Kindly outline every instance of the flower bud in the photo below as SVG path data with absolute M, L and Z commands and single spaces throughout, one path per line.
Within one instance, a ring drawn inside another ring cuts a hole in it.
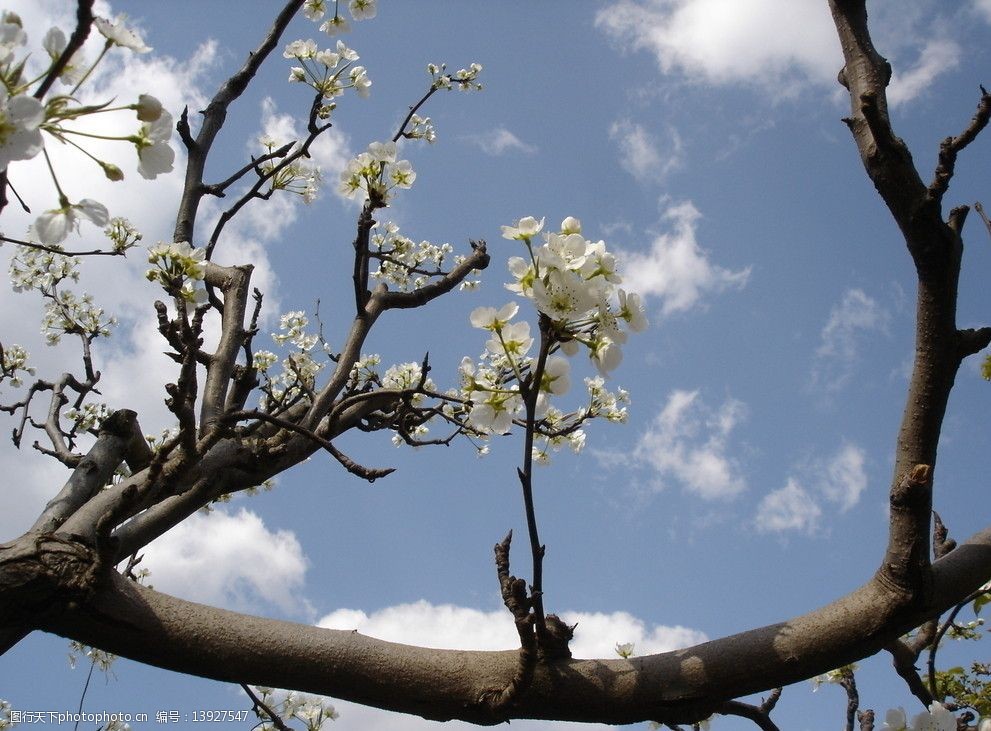
M 140 94 L 138 103 L 134 106 L 137 112 L 137 116 L 140 121 L 147 122 L 157 121 L 162 116 L 163 108 L 161 102 L 156 98 L 150 95 L 144 94 Z

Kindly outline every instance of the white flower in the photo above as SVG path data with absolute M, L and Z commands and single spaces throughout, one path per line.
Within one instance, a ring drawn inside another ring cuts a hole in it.
M 5 170 L 11 161 L 30 159 L 39 153 L 44 146 L 39 125 L 44 121 L 44 107 L 36 98 L 22 94 L 9 97 L 6 89 L 0 84 L 0 171 Z
M 886 713 L 883 727 L 883 731 L 906 731 L 907 725 L 907 721 L 905 711 L 901 706 L 895 709 L 889 709 Z
M 582 229 L 580 220 L 574 217 L 568 216 L 562 221 L 560 234 L 564 235 L 571 234 L 580 234 Z
M 311 39 L 304 40 L 298 39 L 288 44 L 283 53 L 283 58 L 295 58 L 299 59 L 314 58 L 317 52 L 317 47 L 315 42 Z
M 644 313 L 644 309 L 639 295 L 635 293 L 627 293 L 622 289 L 618 289 L 619 305 L 619 311 L 618 316 L 628 322 L 630 329 L 636 332 L 641 332 L 647 327 L 648 323 Z
M 512 357 L 524 356 L 532 345 L 533 340 L 530 336 L 530 326 L 528 322 L 522 321 L 515 323 L 509 323 L 502 327 L 501 332 L 486 343 L 487 350 L 494 354 L 505 354 Z
M 139 53 L 146 53 L 152 50 L 151 47 L 147 46 L 141 37 L 136 31 L 124 27 L 121 23 L 125 20 L 125 16 L 119 16 L 113 23 L 103 18 L 94 18 L 94 24 L 97 29 L 111 44 L 128 48 Z
M 502 237 L 511 240 L 529 240 L 542 230 L 544 223 L 544 217 L 538 221 L 533 217 L 528 216 L 520 219 L 512 226 L 501 226 Z
M 346 19 L 341 15 L 335 15 L 334 17 L 327 20 L 320 26 L 320 30 L 331 36 L 348 32 L 350 27 Z
M 395 142 L 390 141 L 386 142 L 371 142 L 368 147 L 368 152 L 372 160 L 387 163 L 395 162 L 397 153 L 397 146 Z
M 173 123 L 172 115 L 167 112 L 163 111 L 155 121 L 141 125 L 137 138 L 132 138 L 135 142 L 139 159 L 138 172 L 145 178 L 151 180 L 156 178 L 159 174 L 173 171 L 175 153 L 169 144 L 172 135 Z
M 350 0 L 349 5 L 349 10 L 354 20 L 359 21 L 373 18 L 377 15 L 376 0 Z
M 940 703 L 935 701 L 930 705 L 928 710 L 916 715 L 913 719 L 911 727 L 913 731 L 956 731 L 956 718 L 947 708 Z
M 497 311 L 494 307 L 480 307 L 473 310 L 470 316 L 470 321 L 473 327 L 498 332 L 517 314 L 519 307 L 515 302 L 509 302 Z
M 9 11 L 3 13 L 0 23 L 0 64 L 6 64 L 12 61 L 16 48 L 25 44 L 27 39 L 26 34 L 23 30 L 22 21 L 18 15 Z
M 617 367 L 622 359 L 622 353 L 620 347 L 614 342 L 606 337 L 602 337 L 593 343 L 593 348 L 590 356 L 594 364 L 600 373 L 604 376 Z
M 371 80 L 368 78 L 366 70 L 364 66 L 355 66 L 349 72 L 352 85 L 359 97 L 367 99 L 370 94 L 370 88 L 372 84 Z
M 550 356 L 546 362 L 540 387 L 542 391 L 548 392 L 554 395 L 562 395 L 568 391 L 570 387 L 570 363 L 566 358 L 559 356 Z
M 326 11 L 326 0 L 307 0 L 304 2 L 303 15 L 312 21 L 320 20 L 324 15 Z
M 618 655 L 623 658 L 626 659 L 633 655 L 635 645 L 631 641 L 626 643 L 616 643 L 615 649 Z
M 59 79 L 65 84 L 75 84 L 82 80 L 84 73 L 85 58 L 82 49 L 78 49 L 65 65 L 59 75 Z M 65 34 L 60 28 L 52 27 L 44 36 L 42 44 L 53 62 L 61 56 L 67 45 Z
M 153 122 L 158 120 L 162 115 L 164 110 L 162 104 L 156 97 L 146 94 L 141 94 L 135 107 L 138 120 L 145 122 Z
M 523 405 L 519 394 L 511 392 L 493 391 L 495 392 L 485 392 L 485 400 L 474 404 L 469 412 L 468 421 L 472 427 L 484 433 L 506 434 L 511 428 L 513 418 Z
M 565 320 L 574 318 L 594 308 L 598 301 L 592 286 L 574 272 L 552 269 L 547 276 L 534 282 L 533 287 L 533 300 L 540 311 L 555 320 Z
M 388 172 L 390 181 L 394 187 L 405 189 L 410 189 L 416 178 L 416 174 L 408 160 L 402 160 L 390 166 Z
M 79 203 L 65 206 L 61 208 L 47 211 L 39 216 L 34 222 L 34 233 L 41 242 L 48 245 L 61 244 L 72 230 L 78 230 L 80 220 L 87 220 L 101 227 L 105 226 L 110 218 L 106 207 L 96 201 L 89 199 L 83 199 Z

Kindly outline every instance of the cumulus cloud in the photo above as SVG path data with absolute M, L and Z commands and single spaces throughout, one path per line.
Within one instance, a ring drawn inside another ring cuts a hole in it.
M 664 220 L 670 224 L 672 231 L 655 236 L 648 252 L 619 251 L 624 275 L 624 287 L 648 297 L 657 297 L 662 301 L 661 310 L 664 315 L 687 310 L 697 304 L 704 294 L 721 291 L 730 287 L 742 288 L 751 274 L 749 268 L 733 271 L 712 264 L 696 238 L 696 226 L 701 214 L 690 201 L 670 205 L 664 213 Z
M 684 489 L 706 500 L 734 497 L 745 489 L 746 483 L 737 464 L 728 454 L 729 437 L 736 426 L 744 417 L 746 409 L 742 402 L 728 398 L 717 410 L 710 409 L 699 397 L 699 391 L 674 390 L 670 393 L 666 404 L 639 440 L 633 452 L 635 459 L 652 467 L 658 475 L 657 484 L 662 488 L 671 480 L 682 485 Z
M 817 532 L 824 513 L 822 500 L 833 505 L 843 514 L 858 504 L 868 482 L 865 466 L 867 456 L 862 448 L 845 441 L 835 453 L 826 458 L 813 460 L 798 470 L 799 475 L 789 477 L 784 487 L 765 495 L 758 507 L 755 518 L 755 525 L 760 532 L 779 532 L 792 531 L 810 534 Z
M 744 4 L 733 0 L 621 0 L 599 10 L 595 24 L 626 48 L 652 52 L 663 74 L 676 73 L 697 81 L 719 84 L 750 83 L 781 93 L 789 93 L 808 81 L 833 84 L 842 60 L 826 4 L 815 0 L 752 0 Z
M 842 389 L 853 376 L 859 357 L 859 346 L 866 335 L 879 332 L 886 332 L 890 315 L 878 302 L 859 289 L 851 289 L 845 292 L 840 303 L 833 307 L 828 320 L 820 335 L 820 343 L 815 352 L 815 361 L 811 373 L 812 387 L 817 390 L 834 393 Z
M 318 626 L 335 629 L 356 630 L 363 634 L 385 640 L 426 647 L 471 650 L 505 650 L 519 646 L 518 634 L 506 610 L 501 608 L 490 612 L 448 604 L 437 605 L 421 600 L 416 602 L 388 607 L 370 613 L 352 609 L 337 609 L 318 620 Z M 659 653 L 701 643 L 708 639 L 704 633 L 684 626 L 655 625 L 650 627 L 642 620 L 626 612 L 596 613 L 567 611 L 559 614 L 566 623 L 578 625 L 571 649 L 575 657 L 604 658 L 616 657 L 615 646 L 617 642 L 634 642 L 636 654 Z
M 622 47 L 652 53 L 664 75 L 677 75 L 693 82 L 722 85 L 748 84 L 759 88 L 776 99 L 795 95 L 810 84 L 835 90 L 837 71 L 844 63 L 826 3 L 815 0 L 750 0 L 744 4 L 735 0 L 618 0 L 598 11 L 595 24 Z M 896 73 L 890 92 L 893 104 L 901 104 L 917 96 L 942 72 L 956 65 L 960 52 L 931 13 L 922 12 L 921 3 L 898 2 L 883 4 L 874 12 L 887 11 L 899 29 L 892 60 Z M 987 0 L 976 0 L 978 9 L 991 16 Z
M 189 600 L 232 609 L 248 610 L 260 606 L 274 606 L 286 613 L 298 616 L 311 613 L 309 606 L 300 599 L 307 562 L 297 538 L 291 531 L 269 529 L 257 514 L 243 508 L 234 514 L 219 508 L 208 514 L 196 513 L 141 550 L 145 558 L 142 565 L 152 571 L 148 582 L 157 589 Z
M 959 64 L 962 54 L 962 49 L 955 41 L 943 38 L 936 38 L 927 42 L 921 50 L 916 62 L 903 70 L 895 68 L 887 92 L 888 101 L 891 106 L 898 106 L 911 100 L 928 88 L 936 77 L 953 69 Z
M 819 488 L 826 498 L 837 505 L 841 512 L 846 512 L 858 503 L 861 495 L 867 486 L 867 477 L 865 469 L 866 455 L 864 450 L 850 443 L 844 443 L 835 454 L 823 463 L 818 471 L 820 475 Z
M 490 612 L 448 604 L 437 605 L 422 601 L 388 607 L 372 612 L 350 609 L 338 609 L 320 618 L 318 626 L 355 631 L 384 640 L 428 647 L 470 650 L 504 650 L 518 647 L 518 635 L 504 607 Z M 664 652 L 694 645 L 708 640 L 707 635 L 698 630 L 678 625 L 651 625 L 626 612 L 599 613 L 566 611 L 559 614 L 567 624 L 578 624 L 571 646 L 574 656 L 581 658 L 616 658 L 615 645 L 632 641 L 636 655 Z M 333 725 L 341 731 L 425 731 L 438 728 L 438 724 L 412 716 L 391 713 L 336 700 L 332 703 L 341 716 Z M 606 731 L 609 726 L 580 724 L 517 720 L 512 727 L 527 731 L 539 731 L 550 728 L 579 731 Z M 476 727 L 460 722 L 443 724 L 457 731 L 467 731 Z
M 534 154 L 539 149 L 534 145 L 523 142 L 513 132 L 501 126 L 466 138 L 487 154 L 493 156 L 499 156 L 512 151 L 528 154 Z
M 682 165 L 682 142 L 676 128 L 668 127 L 668 137 L 663 154 L 658 140 L 641 125 L 624 119 L 613 123 L 610 127 L 609 136 L 620 148 L 620 162 L 623 168 L 640 182 L 661 182 L 671 173 Z
M 784 487 L 767 494 L 761 501 L 757 510 L 755 525 L 760 532 L 800 531 L 810 533 L 816 530 L 822 511 L 817 502 L 795 479 L 789 479 Z

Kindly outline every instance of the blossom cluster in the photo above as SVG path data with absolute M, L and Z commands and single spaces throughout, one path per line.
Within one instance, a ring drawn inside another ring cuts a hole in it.
M 382 206 L 387 204 L 390 192 L 395 189 L 409 189 L 417 176 L 408 160 L 397 160 L 397 147 L 394 141 L 372 142 L 365 151 L 349 162 L 341 174 L 339 191 L 348 198 L 355 198 L 360 194 Z
M 426 284 L 430 277 L 442 274 L 441 268 L 453 251 L 453 247 L 447 243 L 439 245 L 424 240 L 418 243 L 400 234 L 398 226 L 391 222 L 376 225 L 370 238 L 370 254 L 380 262 L 378 268 L 371 272 L 371 276 L 379 280 L 390 284 L 402 291 L 407 291 L 421 287 Z
M 303 7 L 303 14 L 309 19 L 315 22 L 322 20 L 328 11 L 328 4 L 333 1 L 334 9 L 334 15 L 323 22 L 319 29 L 331 36 L 347 32 L 351 29 L 348 21 L 339 11 L 337 0 L 305 0 Z M 360 21 L 374 18 L 377 13 L 377 0 L 349 0 L 348 9 L 353 20 Z
M 111 327 L 116 324 L 116 318 L 107 316 L 103 309 L 95 305 L 92 296 L 85 293 L 81 296 L 63 286 L 64 281 L 78 281 L 79 258 L 53 252 L 21 246 L 9 264 L 9 275 L 15 291 L 37 290 L 45 300 L 45 308 L 42 320 L 42 331 L 48 344 L 56 345 L 64 334 L 81 335 L 90 341 L 99 336 L 107 336 Z
M 321 172 L 319 168 L 298 159 L 287 165 L 281 164 L 270 158 L 258 166 L 262 174 L 268 176 L 268 182 L 271 190 L 281 190 L 300 195 L 306 204 L 312 203 L 317 197 L 321 180 Z M 270 154 L 282 145 L 270 135 L 263 135 L 260 140 L 262 147 Z
M 266 379 L 263 388 L 265 396 L 262 400 L 262 408 L 275 411 L 310 394 L 315 386 L 316 377 L 326 364 L 312 357 L 317 345 L 321 345 L 324 352 L 329 352 L 329 347 L 320 335 L 308 331 L 309 319 L 304 312 L 296 310 L 283 314 L 280 319 L 280 332 L 272 334 L 272 339 L 280 346 L 294 346 L 294 350 L 282 357 L 272 351 L 262 350 L 254 352 L 252 366 Z M 274 367 L 281 364 L 281 371 L 274 373 Z
M 352 88 L 361 98 L 366 98 L 370 93 L 371 82 L 364 66 L 353 65 L 359 58 L 358 53 L 339 40 L 334 49 L 319 49 L 314 40 L 294 40 L 286 46 L 282 56 L 288 59 L 295 59 L 300 65 L 290 68 L 289 82 L 306 84 L 321 94 L 325 101 L 318 111 L 318 117 L 328 118 L 336 105 L 334 99 L 343 95 L 346 89 Z
M 581 424 L 596 417 L 618 422 L 626 420 L 629 395 L 621 389 L 614 393 L 605 388 L 603 377 L 619 363 L 619 346 L 628 339 L 624 327 L 636 332 L 644 329 L 647 324 L 639 297 L 616 287 L 621 281 L 614 258 L 602 241 L 589 242 L 581 234 L 581 223 L 573 217 L 565 218 L 558 232 L 544 234 L 541 247 L 533 241 L 542 232 L 544 223 L 529 216 L 503 228 L 503 237 L 523 242 L 529 258 L 513 257 L 509 265 L 512 280 L 506 288 L 531 302 L 540 316 L 539 342 L 526 320 L 515 320 L 521 309 L 515 300 L 499 308 L 479 307 L 470 314 L 471 325 L 490 334 L 479 359 L 464 358 L 459 368 L 460 389 L 448 393 L 452 400 L 444 411 L 478 436 L 507 433 L 514 423 L 523 424 L 527 399 L 532 397 L 535 438 L 532 457 L 540 464 L 546 464 L 554 451 L 566 445 L 577 452 L 584 447 L 586 436 Z M 568 413 L 552 405 L 552 399 L 567 394 L 571 386 L 571 366 L 567 356 L 574 356 L 583 346 L 602 375 L 585 379 L 587 401 Z
M 462 91 L 477 91 L 484 87 L 476 80 L 483 68 L 481 64 L 473 61 L 467 69 L 463 68 L 452 74 L 447 72 L 445 64 L 428 64 L 427 71 L 431 76 L 433 88 L 447 90 L 455 88 Z
M 107 52 L 114 46 L 140 53 L 150 51 L 138 34 L 120 23 L 101 18 L 94 19 L 94 26 L 105 39 L 103 51 L 92 64 L 88 63 L 81 49 L 74 52 L 60 71 L 58 80 L 71 88 L 67 93 L 49 95 L 43 100 L 36 99 L 30 87 L 50 73 L 67 49 L 66 33 L 58 28 L 51 28 L 41 40 L 49 65 L 38 78 L 25 78 L 27 37 L 20 16 L 6 11 L 0 18 L 0 172 L 7 170 L 12 162 L 31 159 L 45 150 L 45 135 L 78 150 L 100 167 L 107 178 L 117 181 L 125 176 L 118 165 L 100 159 L 83 147 L 82 142 L 90 138 L 117 140 L 133 144 L 137 154 L 139 173 L 149 180 L 172 170 L 175 154 L 170 145 L 173 121 L 157 99 L 144 93 L 136 103 L 111 107 L 112 101 L 96 105 L 82 105 L 77 99 L 77 93 Z M 72 202 L 60 184 L 55 169 L 49 168 L 58 196 L 57 206 L 42 212 L 32 228 L 32 235 L 45 245 L 58 245 L 85 220 L 104 226 L 109 217 L 104 205 L 89 199 Z M 77 126 L 78 121 L 96 114 L 121 110 L 135 111 L 140 125 L 134 134 L 116 137 L 93 133 Z
M 0 349 L 0 382 L 7 380 L 13 387 L 20 387 L 23 383 L 21 373 L 34 376 L 35 372 L 34 367 L 28 365 L 29 354 L 22 346 L 15 344 Z
M 956 731 L 957 727 L 956 717 L 940 702 L 934 701 L 927 709 L 917 714 L 909 721 L 903 708 L 890 709 L 886 712 L 884 724 L 882 728 L 886 731 Z
M 201 248 L 194 248 L 187 242 L 160 242 L 149 249 L 148 261 L 156 266 L 146 271 L 146 278 L 150 281 L 157 282 L 172 296 L 196 304 L 205 303 L 206 295 L 205 290 L 196 284 L 205 277 L 205 250 Z
M 271 708 L 283 722 L 298 720 L 303 724 L 307 731 L 319 731 L 328 727 L 327 723 L 337 718 L 338 714 L 332 706 L 321 698 L 307 695 L 292 691 L 279 691 L 266 687 L 255 687 L 254 690 L 265 707 Z M 264 714 L 258 713 L 262 722 L 257 728 L 261 731 L 273 731 L 276 727 Z M 282 698 L 277 698 L 277 693 L 286 693 Z

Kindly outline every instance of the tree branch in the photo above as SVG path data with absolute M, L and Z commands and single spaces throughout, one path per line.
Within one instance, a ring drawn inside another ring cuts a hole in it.
M 141 662 L 224 681 L 287 687 L 439 720 L 458 719 L 483 723 L 491 721 L 491 710 L 478 704 L 486 690 L 505 687 L 518 672 L 519 652 L 469 652 L 417 648 L 370 639 L 352 631 L 337 631 L 248 616 L 180 600 L 136 585 L 113 572 L 99 590 L 70 613 L 52 612 L 38 619 L 39 627 Z M 619 724 L 647 720 L 669 723 L 693 722 L 710 714 L 718 703 L 798 681 L 876 653 L 910 629 L 953 606 L 976 589 L 991 570 L 991 531 L 988 527 L 932 566 L 933 591 L 928 606 L 911 603 L 876 579 L 826 607 L 784 622 L 668 653 L 623 660 L 562 660 L 536 666 L 529 689 L 512 705 L 511 717 L 583 721 Z M 0 611 L 19 600 L 14 592 L 0 592 Z

